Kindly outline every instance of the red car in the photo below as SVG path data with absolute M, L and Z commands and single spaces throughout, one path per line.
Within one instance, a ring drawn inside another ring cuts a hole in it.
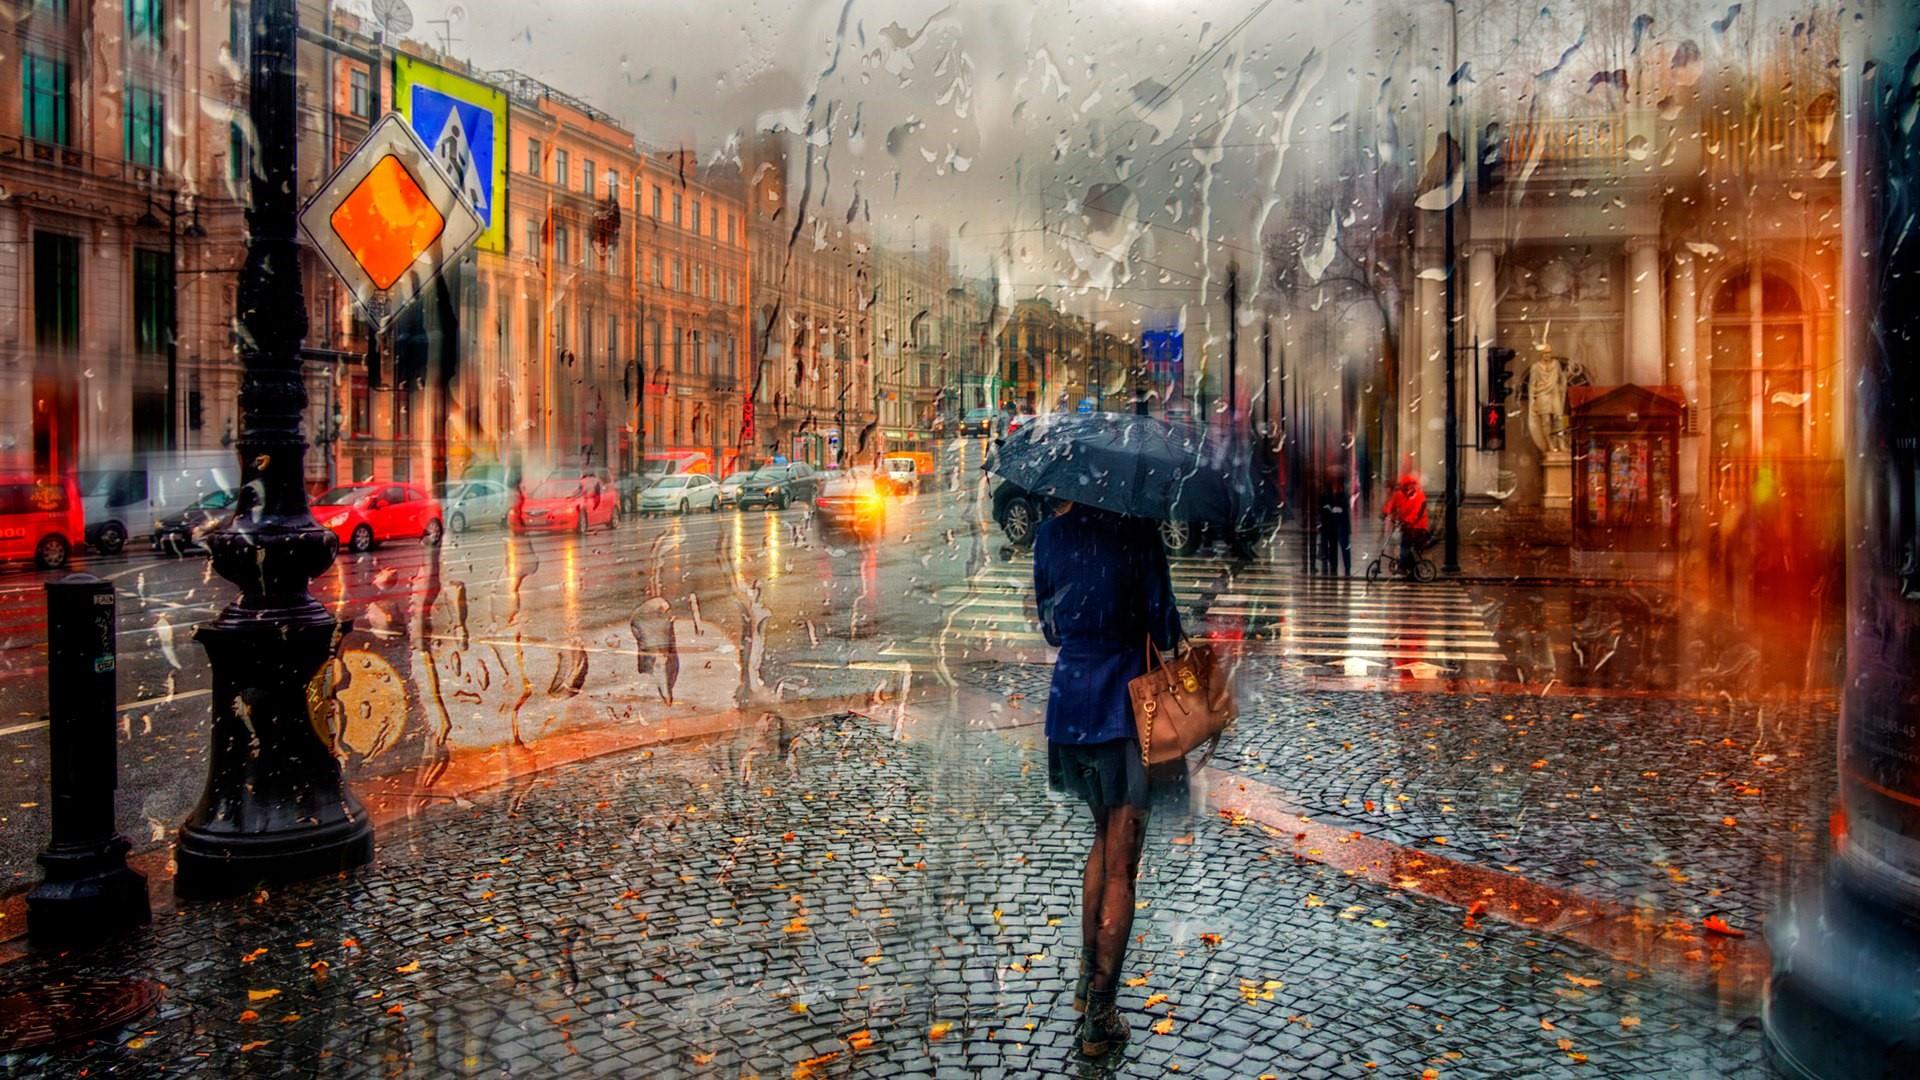
M 618 523 L 619 497 L 613 485 L 596 474 L 551 476 L 517 499 L 509 520 L 514 531 L 565 530 L 584 532 L 596 527 L 614 528 Z
M 444 533 L 440 504 L 424 489 L 414 484 L 389 482 L 367 482 L 332 488 L 313 503 L 313 513 L 321 525 L 334 533 L 346 549 L 356 553 L 369 551 L 374 545 L 396 539 L 421 539 L 436 545 Z
M 0 475 L 0 560 L 32 559 L 41 570 L 52 570 L 65 568 L 73 547 L 80 543 L 84 535 L 84 513 L 80 492 L 74 479 L 54 480 L 24 475 Z

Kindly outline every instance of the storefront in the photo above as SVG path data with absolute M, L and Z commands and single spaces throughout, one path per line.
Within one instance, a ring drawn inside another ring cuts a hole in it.
M 1679 522 L 1677 449 L 1685 408 L 1678 388 L 1625 385 L 1613 387 L 1572 387 L 1569 394 L 1570 429 L 1573 449 L 1573 545 L 1576 556 L 1636 561 L 1646 553 L 1672 552 L 1677 544 Z

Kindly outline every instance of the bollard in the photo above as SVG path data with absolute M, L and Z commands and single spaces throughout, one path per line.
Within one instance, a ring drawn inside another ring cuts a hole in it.
M 117 784 L 116 610 L 113 583 L 77 573 L 47 584 L 48 682 L 52 838 L 39 860 L 45 876 L 27 898 L 29 939 L 36 945 L 74 944 L 97 940 L 151 920 L 145 876 L 127 867 L 128 840 L 114 829 L 114 795 Z

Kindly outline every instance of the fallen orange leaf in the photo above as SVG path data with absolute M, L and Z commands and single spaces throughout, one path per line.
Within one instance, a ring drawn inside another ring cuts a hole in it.
M 246 1009 L 241 1012 L 238 1018 L 240 1023 L 250 1023 L 258 1020 L 259 1015 L 254 1009 Z
M 1153 1025 L 1152 1029 L 1154 1033 L 1163 1035 L 1171 1033 L 1174 1028 L 1174 1023 L 1173 1018 L 1169 1017 L 1161 1020 Z
M 1620 1027 L 1628 1029 L 1635 1028 L 1641 1024 L 1641 1019 L 1636 1016 L 1622 1016 L 1619 1021 Z
M 864 1029 L 848 1035 L 848 1041 L 852 1049 L 858 1051 L 870 1048 L 873 1043 L 873 1035 L 870 1029 Z
M 809 1080 L 820 1075 L 820 1067 L 831 1062 L 840 1056 L 841 1051 L 832 1051 L 806 1060 L 796 1064 L 792 1075 L 794 1080 Z
M 266 1046 L 270 1044 L 271 1040 L 259 1040 L 242 1044 L 239 1049 L 243 1053 L 249 1053 Z
M 704 1065 L 713 1061 L 716 1056 L 716 1052 L 697 1052 L 692 1055 L 694 1063 L 698 1065 Z
M 396 973 L 405 974 L 409 974 L 414 973 L 420 970 L 421 964 L 417 959 L 406 964 L 400 965 L 395 968 Z
M 1218 947 L 1222 942 L 1222 938 L 1220 934 L 1214 933 L 1204 933 L 1199 936 L 1202 943 L 1210 947 Z
M 1721 917 L 1713 914 L 1702 921 L 1703 928 L 1711 933 L 1734 938 L 1742 938 L 1746 937 L 1746 932 L 1732 927 Z
M 929 1031 L 929 1038 L 936 1040 L 944 1037 L 953 1029 L 953 1023 L 949 1021 L 940 1021 L 933 1024 Z
M 249 1002 L 255 1004 L 269 1000 L 280 995 L 282 991 L 276 987 L 269 989 L 249 989 L 248 994 Z
M 1144 1003 L 1144 1008 L 1151 1008 L 1156 1005 L 1169 1000 L 1169 995 L 1165 993 L 1156 993 L 1149 996 Z

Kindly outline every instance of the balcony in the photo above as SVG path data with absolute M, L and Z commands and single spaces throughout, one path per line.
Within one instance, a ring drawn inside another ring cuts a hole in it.
M 17 133 L 0 134 L 0 167 L 26 168 L 37 174 L 55 173 L 60 184 L 69 184 L 74 177 L 145 188 L 165 180 L 166 172 L 112 157 L 105 157 L 77 148 L 34 140 Z M 86 192 L 68 190 L 69 195 L 80 195 Z

